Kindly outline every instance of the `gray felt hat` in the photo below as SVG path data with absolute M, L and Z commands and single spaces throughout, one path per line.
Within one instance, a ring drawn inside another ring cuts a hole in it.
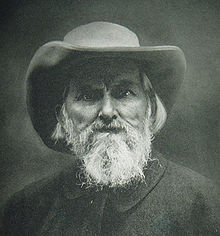
M 69 74 L 73 71 L 76 66 L 78 61 L 96 58 L 114 58 L 131 59 L 139 62 L 149 78 L 155 90 L 163 102 L 168 114 L 175 100 L 175 96 L 179 88 L 184 77 L 184 73 L 186 68 L 186 63 L 184 55 L 181 49 L 175 46 L 140 46 L 138 38 L 135 33 L 123 26 L 116 24 L 105 22 L 94 22 L 89 24 L 80 26 L 72 30 L 65 36 L 63 41 L 54 41 L 47 43 L 39 48 L 36 52 L 31 61 L 26 75 L 27 83 L 27 104 L 29 113 L 34 127 L 45 144 L 49 147 L 56 150 L 54 143 L 50 138 L 57 121 L 55 115 L 55 106 L 61 102 L 62 96 L 64 89 L 68 84 L 70 78 Z

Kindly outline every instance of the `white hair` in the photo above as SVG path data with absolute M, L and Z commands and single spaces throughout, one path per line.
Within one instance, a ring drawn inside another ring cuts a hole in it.
M 161 100 L 157 94 L 154 90 L 149 79 L 145 73 L 140 73 L 146 96 L 148 96 L 149 101 L 149 105 L 148 107 L 149 111 L 149 115 L 151 123 L 151 130 L 154 135 L 158 133 L 163 127 L 166 121 L 167 117 L 167 113 L 164 105 Z

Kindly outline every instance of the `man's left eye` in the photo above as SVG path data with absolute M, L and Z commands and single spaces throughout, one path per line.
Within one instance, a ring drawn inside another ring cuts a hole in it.
M 119 94 L 123 97 L 126 97 L 130 95 L 131 95 L 131 91 L 129 90 L 125 90 L 127 91 L 123 91 Z
M 119 89 L 117 90 L 112 91 L 112 96 L 117 99 L 120 99 L 128 97 L 132 95 L 133 97 L 135 94 L 132 90 L 128 89 L 123 89 L 125 90 Z

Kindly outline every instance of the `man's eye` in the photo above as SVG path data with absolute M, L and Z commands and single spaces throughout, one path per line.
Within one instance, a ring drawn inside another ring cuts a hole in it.
M 93 100 L 93 96 L 88 94 L 85 94 L 80 96 L 80 100 L 86 101 L 90 101 Z
M 92 92 L 85 92 L 81 93 L 77 96 L 77 100 L 80 101 L 89 101 L 87 102 L 91 101 L 94 101 L 99 100 L 101 96 L 100 92 L 96 91 Z
M 94 100 L 94 95 L 92 94 L 79 94 L 77 98 L 78 101 L 90 101 Z
M 116 98 L 116 99 L 120 99 L 128 97 L 132 95 L 134 96 L 135 94 L 132 90 L 128 89 L 123 89 L 125 90 L 119 89 L 117 90 L 116 90 L 112 92 L 112 96 Z

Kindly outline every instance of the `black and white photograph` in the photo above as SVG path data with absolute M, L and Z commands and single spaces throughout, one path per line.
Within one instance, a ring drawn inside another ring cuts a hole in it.
M 215 236 L 220 235 L 220 124 L 219 120 L 220 102 L 220 0 L 214 0 L 66 0 L 2 0 L 0 10 L 0 86 L 0 125 L 1 129 L 0 148 L 0 235 L 7 236 Z

